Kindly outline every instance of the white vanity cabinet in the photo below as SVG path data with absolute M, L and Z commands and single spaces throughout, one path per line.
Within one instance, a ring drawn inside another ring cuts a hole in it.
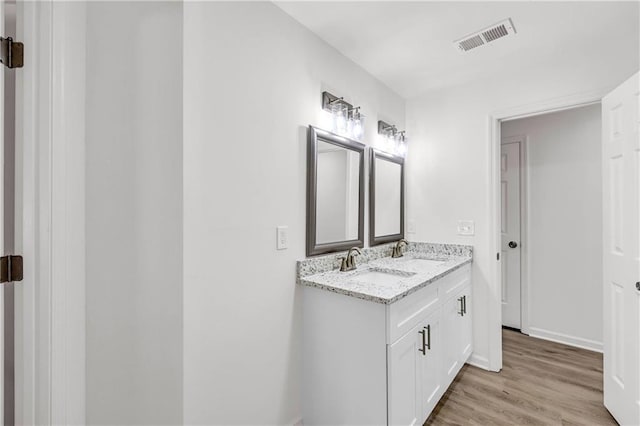
M 444 388 L 441 378 L 442 374 L 443 340 L 441 323 L 442 319 L 441 308 L 424 321 L 428 325 L 422 329 L 428 332 L 426 352 L 421 354 L 421 379 L 422 389 L 421 393 L 422 407 L 422 420 L 426 419 L 428 415 L 435 407 L 443 392 L 440 391 Z
M 373 424 L 416 425 L 424 422 L 472 352 L 470 264 L 466 264 L 437 280 L 391 304 L 378 303 L 311 287 L 304 287 L 303 398 L 303 420 L 306 425 L 323 424 Z
M 431 412 L 441 395 L 440 390 L 442 386 L 441 358 L 443 352 L 440 327 L 441 317 L 441 309 L 439 309 L 423 320 L 409 332 L 394 343 L 388 346 L 388 412 L 389 424 L 398 425 L 411 425 L 422 423 L 426 417 L 425 413 Z
M 421 324 L 415 326 L 411 331 L 394 343 L 388 346 L 388 400 L 389 404 L 388 415 L 391 424 L 400 424 L 411 425 L 419 423 L 422 413 L 422 376 L 423 362 L 421 353 L 422 341 L 418 334 L 423 328 Z
M 444 302 L 442 319 L 443 325 L 443 332 L 448 338 L 443 342 L 444 350 L 443 364 L 445 376 L 445 381 L 450 383 L 455 377 L 462 366 L 466 361 L 471 353 L 471 340 L 472 326 L 470 318 L 471 294 L 470 284 L 465 284 L 454 295 Z

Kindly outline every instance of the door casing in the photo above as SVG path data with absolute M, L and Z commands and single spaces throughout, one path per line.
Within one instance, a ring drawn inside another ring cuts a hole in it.
M 488 130 L 489 131 L 487 148 L 490 160 L 488 171 L 488 178 L 490 183 L 487 196 L 490 201 L 489 206 L 489 216 L 490 253 L 499 253 L 501 248 L 501 177 L 500 160 L 502 139 L 501 134 L 501 123 L 505 121 L 545 114 L 600 103 L 602 97 L 613 88 L 607 87 L 588 92 L 579 93 L 567 96 L 495 111 L 487 116 Z M 500 371 L 502 367 L 502 304 L 501 300 L 502 278 L 501 261 L 496 259 L 494 267 L 490 269 L 490 296 L 488 301 L 489 343 L 489 353 L 487 365 L 476 364 L 486 368 L 491 371 Z

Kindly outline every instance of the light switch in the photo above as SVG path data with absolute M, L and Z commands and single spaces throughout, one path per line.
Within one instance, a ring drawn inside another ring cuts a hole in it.
M 474 221 L 462 220 L 460 220 L 457 227 L 458 235 L 471 236 L 475 235 L 475 225 Z
M 277 226 L 277 250 L 283 250 L 288 248 L 288 226 Z

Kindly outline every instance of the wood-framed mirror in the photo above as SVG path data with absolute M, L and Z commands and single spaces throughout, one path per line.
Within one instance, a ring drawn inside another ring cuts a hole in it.
M 369 222 L 369 242 L 370 246 L 396 241 L 404 237 L 404 158 L 383 152 L 375 149 L 371 149 L 370 164 Z
M 309 125 L 308 136 L 307 163 L 307 216 L 306 255 L 310 256 L 345 250 L 354 247 L 364 247 L 364 167 L 365 145 Z

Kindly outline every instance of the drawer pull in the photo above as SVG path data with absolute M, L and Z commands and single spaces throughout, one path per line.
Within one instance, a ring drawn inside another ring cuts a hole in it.
M 464 316 L 464 301 L 463 303 L 464 297 L 462 296 L 457 299 L 460 303 L 460 311 L 458 313 L 459 315 Z
M 466 296 L 467 295 L 464 295 L 463 298 L 463 310 L 464 314 L 467 314 Z
M 417 349 L 422 353 L 422 354 L 426 356 L 426 343 L 425 338 L 426 340 L 425 332 L 424 328 L 423 330 L 420 330 L 419 332 L 422 336 L 422 348 Z
M 426 348 L 429 350 L 431 350 L 431 331 L 430 324 L 423 328 L 427 331 L 427 343 Z

